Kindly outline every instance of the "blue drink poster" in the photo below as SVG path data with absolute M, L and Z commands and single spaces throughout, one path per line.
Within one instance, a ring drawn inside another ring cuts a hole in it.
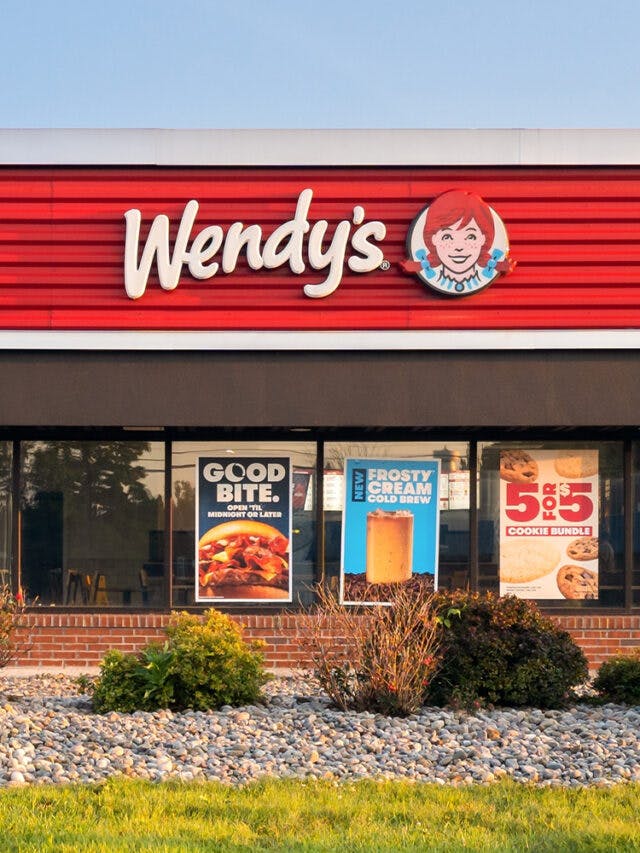
M 439 530 L 439 494 L 440 460 L 346 459 L 344 480 L 345 492 L 342 528 L 341 603 L 372 603 L 386 600 L 396 584 L 407 584 L 418 592 L 437 589 Z
M 272 601 L 291 602 L 292 596 L 290 547 L 291 535 L 291 457 L 225 457 L 198 457 L 196 464 L 196 602 L 253 602 Z

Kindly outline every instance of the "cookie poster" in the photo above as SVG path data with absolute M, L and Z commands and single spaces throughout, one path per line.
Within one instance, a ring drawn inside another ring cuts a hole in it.
M 290 540 L 291 536 L 291 463 L 289 457 L 227 457 L 198 457 L 196 464 L 196 572 L 196 602 L 258 602 L 272 600 L 291 602 Z
M 346 459 L 344 481 L 345 491 L 342 529 L 341 600 L 344 604 L 386 602 L 395 584 L 407 584 L 417 593 L 437 587 L 437 573 L 439 526 L 439 495 L 440 461 L 373 459 Z
M 502 450 L 500 456 L 500 595 L 511 594 L 523 598 L 543 600 L 556 599 L 598 599 L 598 473 L 599 463 L 597 450 L 586 449 L 571 451 L 532 450 Z

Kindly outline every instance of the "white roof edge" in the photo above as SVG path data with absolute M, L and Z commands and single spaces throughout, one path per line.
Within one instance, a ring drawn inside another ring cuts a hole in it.
M 0 165 L 43 165 L 274 166 L 527 166 L 546 165 L 559 166 L 640 165 L 640 129 L 452 129 L 435 130 L 401 129 L 276 130 L 262 129 L 213 130 L 145 129 L 0 129 Z

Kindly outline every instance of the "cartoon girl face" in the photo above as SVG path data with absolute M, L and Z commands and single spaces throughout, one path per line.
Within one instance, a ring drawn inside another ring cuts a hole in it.
M 449 276 L 455 280 L 464 278 L 472 275 L 479 260 L 482 249 L 486 242 L 486 236 L 472 217 L 466 224 L 460 219 L 448 227 L 441 228 L 431 236 L 431 241 L 440 262 Z
M 465 296 L 483 289 L 501 274 L 509 274 L 516 264 L 509 256 L 509 243 L 505 226 L 498 214 L 479 196 L 468 191 L 450 190 L 439 195 L 415 217 L 407 238 L 407 248 L 410 258 L 400 264 L 404 272 L 414 272 L 431 288 L 446 296 Z
M 461 280 L 474 274 L 476 265 L 482 266 L 488 258 L 494 236 L 494 225 L 490 209 L 482 199 L 471 193 L 459 191 L 449 191 L 436 198 L 428 210 L 424 228 L 425 243 L 430 255 L 432 266 L 442 265 L 444 274 L 455 280 Z

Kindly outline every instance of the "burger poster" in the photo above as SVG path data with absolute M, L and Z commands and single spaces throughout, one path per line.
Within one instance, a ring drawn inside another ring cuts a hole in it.
M 599 462 L 597 449 L 563 450 L 501 450 L 500 457 L 500 595 L 511 594 L 521 598 L 583 600 L 598 598 L 598 476 Z
M 291 602 L 292 596 L 290 549 L 291 531 L 291 461 L 289 457 L 226 457 L 198 457 L 196 464 L 196 602 L 253 602 L 272 601 Z
M 437 585 L 437 571 L 439 532 L 439 493 L 440 461 L 376 459 L 345 459 L 345 493 L 342 530 L 342 556 L 341 601 L 345 604 L 387 602 L 393 589 L 399 584 L 405 585 L 419 594 L 422 590 L 432 591 Z

